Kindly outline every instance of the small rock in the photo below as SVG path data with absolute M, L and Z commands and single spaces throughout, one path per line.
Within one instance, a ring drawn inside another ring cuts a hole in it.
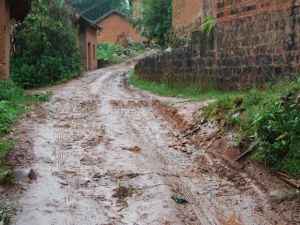
M 163 51 L 165 52 L 172 52 L 172 48 L 170 47 L 168 47 L 168 48 Z
M 129 147 L 131 148 L 125 147 L 123 147 L 122 150 L 127 150 L 133 152 L 140 152 L 142 149 L 140 147 L 136 146 L 132 147 Z
M 64 180 L 59 179 L 58 182 L 63 185 L 68 185 L 68 183 Z
M 232 116 L 234 119 L 240 118 L 241 114 L 240 112 L 236 113 Z
M 272 201 L 280 201 L 285 198 L 285 191 L 283 190 L 272 190 L 274 191 L 270 191 L 269 196 Z
M 37 180 L 37 175 L 34 170 L 31 169 L 28 175 L 28 178 L 31 180 Z
M 192 151 L 189 147 L 186 152 L 188 154 L 192 154 Z
M 92 179 L 93 178 L 96 179 L 100 179 L 103 175 L 101 173 L 97 172 L 93 175 Z
M 187 149 L 184 147 L 182 147 L 179 149 L 183 152 L 187 152 Z
M 34 169 L 28 168 L 24 168 L 22 169 L 17 169 L 13 172 L 13 176 L 14 176 L 17 182 L 22 182 L 24 183 L 32 181 L 30 180 L 35 180 L 37 179 L 37 175 L 36 174 L 33 170 Z
M 294 192 L 296 191 L 292 190 L 289 189 L 284 188 L 282 189 L 270 191 L 269 196 L 270 199 L 275 202 L 280 202 L 286 199 L 292 199 L 298 196 L 299 196 L 299 192 Z
M 89 155 L 86 155 L 80 159 L 81 163 L 84 165 L 94 165 L 95 163 L 94 159 Z
M 53 158 L 52 160 L 51 158 L 46 156 L 47 157 L 43 157 L 41 158 L 45 163 L 50 164 L 54 164 Z

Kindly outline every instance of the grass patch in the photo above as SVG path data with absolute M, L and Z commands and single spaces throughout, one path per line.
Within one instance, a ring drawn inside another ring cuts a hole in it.
M 7 155 L 13 146 L 13 144 L 4 140 L 4 136 L 9 133 L 12 127 L 20 116 L 25 113 L 29 111 L 32 104 L 37 104 L 43 102 L 48 101 L 50 96 L 46 93 L 34 95 L 29 95 L 24 92 L 20 87 L 16 86 L 13 82 L 9 81 L 0 81 L 0 182 L 4 182 L 10 180 L 11 170 L 9 166 L 5 163 L 5 159 Z
M 216 99 L 216 101 L 207 107 L 201 115 L 207 121 L 212 119 L 225 124 L 225 128 L 229 130 L 234 130 L 238 135 L 236 142 L 237 146 L 241 149 L 245 149 L 255 140 L 259 140 L 259 148 L 252 156 L 252 160 L 257 162 L 266 164 L 271 169 L 285 173 L 292 177 L 300 179 L 300 78 L 292 81 L 288 80 L 277 84 L 269 85 L 263 90 L 252 90 L 245 92 L 222 92 L 214 90 L 204 91 L 196 85 L 191 85 L 188 87 L 173 87 L 167 82 L 159 83 L 145 80 L 133 73 L 130 77 L 130 83 L 142 90 L 150 91 L 161 96 L 180 97 L 186 98 L 197 101 L 201 101 L 211 99 Z
M 143 53 L 146 47 L 142 44 L 136 43 L 130 43 L 130 47 L 126 48 L 120 45 L 102 42 L 98 42 L 97 47 L 98 48 L 97 55 L 97 59 L 101 61 L 107 62 L 107 64 L 115 64 L 123 62 L 130 58 L 136 57 L 137 56 Z
M 0 202 L 0 224 L 3 225 L 7 225 L 11 224 L 11 220 L 10 218 L 14 215 L 16 210 L 13 207 L 2 202 Z
M 264 91 L 252 90 L 239 97 L 225 97 L 220 99 L 206 108 L 203 115 L 207 119 L 214 119 L 220 122 L 223 121 L 228 129 L 233 129 L 240 135 L 236 143 L 241 149 L 245 149 L 253 140 L 258 139 L 260 142 L 258 151 L 252 155 L 252 159 L 258 162 L 265 164 L 276 171 L 280 171 L 286 173 L 291 176 L 296 178 L 300 178 L 300 91 L 300 79 L 294 81 L 284 82 L 267 87 Z
M 199 101 L 215 99 L 223 98 L 224 96 L 231 97 L 236 97 L 244 95 L 242 94 L 244 93 L 238 92 L 223 92 L 215 90 L 205 91 L 201 90 L 198 85 L 191 85 L 187 87 L 174 87 L 170 85 L 167 81 L 160 83 L 152 81 L 148 81 L 141 78 L 136 74 L 132 73 L 130 76 L 129 80 L 132 85 L 141 90 L 149 91 L 162 96 L 177 97 L 187 98 L 194 101 Z

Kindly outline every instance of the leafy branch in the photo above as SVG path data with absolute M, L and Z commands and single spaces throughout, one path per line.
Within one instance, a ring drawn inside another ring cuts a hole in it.
M 213 15 L 208 15 L 210 16 L 206 16 L 202 25 L 201 26 L 200 31 L 206 34 L 208 38 L 209 36 L 210 38 L 213 28 L 217 25 L 217 21 L 215 16 Z

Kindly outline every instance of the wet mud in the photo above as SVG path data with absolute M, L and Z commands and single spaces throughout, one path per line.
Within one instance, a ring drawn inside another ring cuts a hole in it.
M 132 62 L 91 72 L 78 79 L 51 89 L 54 94 L 51 101 L 43 106 L 44 116 L 42 120 L 32 120 L 32 129 L 22 139 L 30 141 L 34 157 L 32 167 L 37 174 L 37 180 L 27 184 L 20 184 L 24 190 L 14 200 L 18 212 L 11 223 L 15 225 L 102 225 L 143 224 L 172 225 L 176 224 L 223 225 L 252 225 L 285 224 L 273 210 L 265 193 L 245 174 L 236 172 L 217 158 L 213 157 L 202 148 L 187 142 L 183 141 L 181 129 L 176 129 L 157 109 L 157 102 L 162 100 L 152 95 L 131 89 L 126 81 L 126 73 L 133 68 L 134 62 Z M 170 197 L 174 194 L 183 195 L 189 203 L 183 204 L 177 203 Z M 188 124 L 181 124 L 186 130 L 191 129 Z

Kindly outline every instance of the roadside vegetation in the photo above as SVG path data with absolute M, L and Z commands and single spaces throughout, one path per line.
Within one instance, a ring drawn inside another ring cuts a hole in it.
M 258 150 L 252 156 L 252 160 L 265 164 L 276 171 L 282 172 L 296 178 L 300 178 L 300 79 L 291 81 L 269 86 L 264 91 L 252 90 L 241 96 L 225 97 L 218 100 L 207 108 L 204 112 L 205 119 L 214 119 L 220 122 L 224 121 L 227 128 L 235 130 L 239 135 L 237 144 L 241 149 L 244 149 L 257 139 L 258 143 Z
M 81 74 L 82 68 L 82 62 L 79 50 L 79 46 L 77 38 L 77 31 L 74 27 L 72 21 L 72 14 L 70 8 L 65 5 L 63 1 L 57 0 L 47 1 L 49 0 L 35 0 L 31 3 L 33 9 L 21 24 L 16 24 L 15 44 L 16 50 L 11 62 L 11 79 L 19 85 L 26 88 L 37 87 L 68 80 Z
M 9 81 L 0 81 L 0 182 L 10 182 L 12 177 L 11 176 L 11 168 L 6 164 L 5 159 L 7 155 L 13 146 L 13 142 L 5 140 L 5 136 L 10 132 L 12 127 L 16 122 L 20 116 L 29 111 L 31 105 L 40 103 L 49 100 L 49 94 L 30 95 L 26 94 L 20 87 L 16 86 L 13 82 Z
M 98 42 L 97 47 L 98 47 L 97 56 L 98 59 L 102 65 L 108 65 L 120 63 L 126 61 L 127 59 L 135 57 L 141 54 L 145 51 L 145 47 L 143 44 L 137 43 L 130 43 L 128 47 L 126 48 L 120 45 L 103 42 Z
M 181 97 L 190 99 L 192 101 L 201 101 L 206 100 L 217 99 L 222 97 L 225 96 L 229 97 L 234 96 L 239 96 L 243 94 L 239 92 L 224 92 L 226 93 L 216 90 L 204 90 L 200 88 L 199 89 L 199 85 L 192 85 L 185 87 L 175 87 L 171 85 L 169 81 L 165 81 L 158 83 L 159 82 L 145 80 L 140 77 L 137 74 L 133 73 L 130 76 L 129 80 L 132 85 L 141 90 L 149 91 L 159 95 L 162 96 L 177 97 Z
M 141 0 L 141 7 L 143 10 L 143 16 L 137 19 L 133 22 L 136 28 L 141 31 L 142 35 L 146 37 L 150 40 L 155 40 L 160 46 L 165 47 L 169 42 L 172 30 L 172 0 L 163 0 L 165 1 L 157 0 Z
M 274 85 L 269 85 L 263 90 L 252 90 L 245 92 L 222 92 L 214 90 L 204 91 L 193 85 L 185 88 L 180 88 L 172 87 L 166 82 L 158 83 L 144 80 L 135 74 L 130 75 L 130 83 L 142 90 L 150 91 L 158 95 L 176 97 L 182 97 L 197 101 L 201 101 L 211 99 L 217 100 L 207 107 L 204 111 L 202 115 L 206 121 L 211 120 L 215 120 L 220 123 L 224 123 L 226 129 L 235 131 L 238 135 L 238 139 L 235 140 L 238 147 L 245 150 L 251 143 L 258 142 L 258 150 L 252 154 L 252 160 L 266 165 L 276 171 L 282 172 L 295 178 L 300 178 L 300 79 L 282 82 Z

